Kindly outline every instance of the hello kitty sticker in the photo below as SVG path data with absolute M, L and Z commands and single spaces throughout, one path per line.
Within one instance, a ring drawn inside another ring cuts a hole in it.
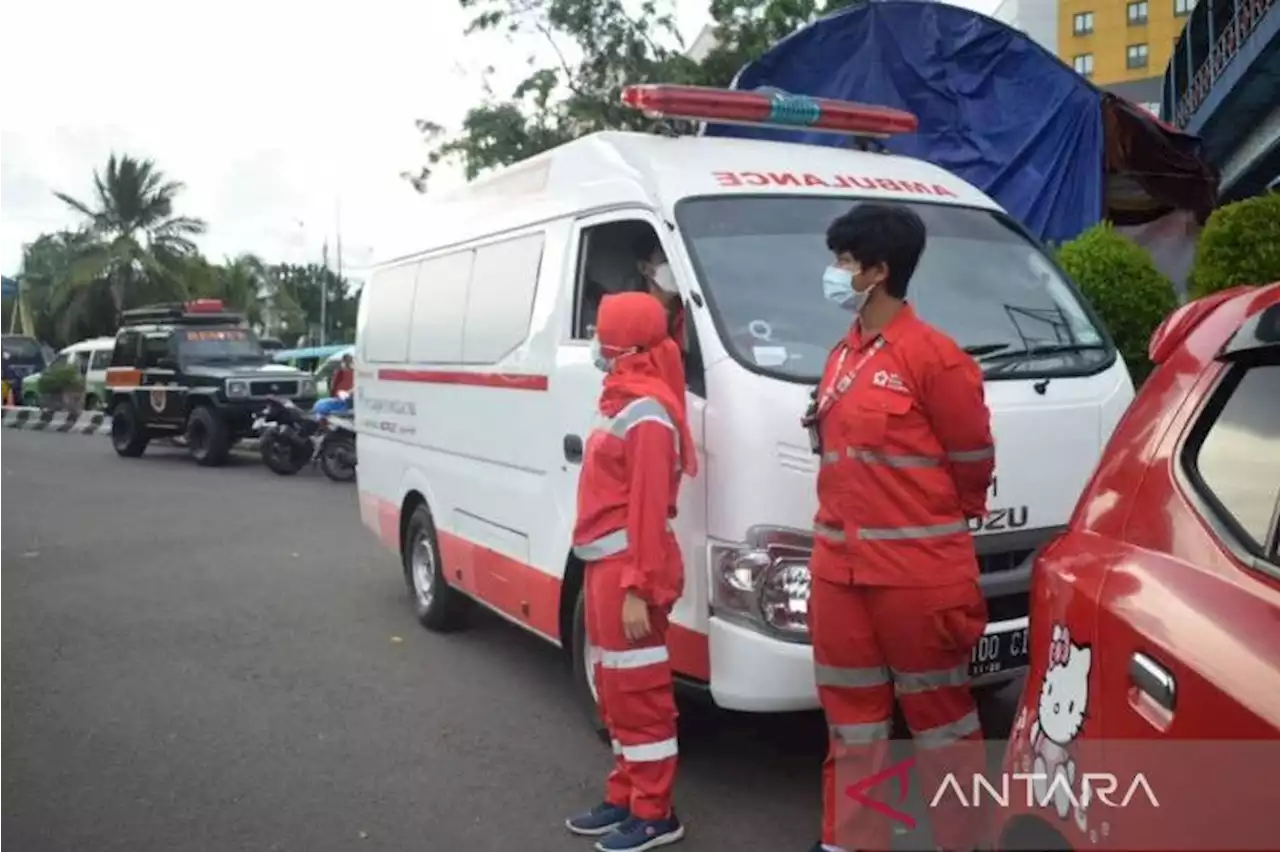
M 1077 790 L 1077 772 L 1075 763 L 1067 747 L 1076 739 L 1088 717 L 1089 680 L 1092 658 L 1091 647 L 1072 643 L 1068 627 L 1056 623 L 1052 628 L 1048 663 L 1038 701 L 1037 716 L 1030 733 L 1030 740 L 1037 801 L 1046 802 L 1051 794 L 1054 810 L 1065 820 L 1074 807 L 1074 819 L 1082 832 L 1087 829 L 1086 809 L 1089 795 L 1073 796 L 1067 792 Z

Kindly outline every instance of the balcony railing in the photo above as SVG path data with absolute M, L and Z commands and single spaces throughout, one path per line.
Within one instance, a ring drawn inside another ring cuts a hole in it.
M 1194 10 L 1177 42 L 1165 76 L 1161 116 L 1180 128 L 1185 128 L 1219 79 L 1277 0 L 1201 0 Z

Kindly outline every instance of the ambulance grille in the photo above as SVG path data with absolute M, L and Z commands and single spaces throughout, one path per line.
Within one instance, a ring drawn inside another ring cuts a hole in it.
M 985 554 L 979 556 L 979 566 L 981 574 L 991 574 L 1014 570 L 1020 566 L 1024 560 L 1034 552 L 1032 549 L 1025 549 Z

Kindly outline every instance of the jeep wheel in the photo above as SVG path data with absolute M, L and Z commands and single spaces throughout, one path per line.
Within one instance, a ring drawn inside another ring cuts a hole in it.
M 140 457 L 147 447 L 149 439 L 139 424 L 132 402 L 123 398 L 114 405 L 111 415 L 111 435 L 113 447 L 119 456 L 133 458 Z
M 226 462 L 230 449 L 230 442 L 227 426 L 221 417 L 209 405 L 200 405 L 193 409 L 189 417 L 186 435 L 192 456 L 200 466 L 220 466 Z

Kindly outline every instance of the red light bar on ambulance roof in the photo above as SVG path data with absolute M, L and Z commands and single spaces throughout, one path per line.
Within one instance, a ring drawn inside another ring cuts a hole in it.
M 737 91 L 698 86 L 647 84 L 624 87 L 621 97 L 622 102 L 652 118 L 671 118 L 719 123 L 784 127 L 879 138 L 917 131 L 918 117 L 905 111 L 844 101 L 789 94 L 778 90 Z
M 216 313 L 224 311 L 224 305 L 222 301 L 218 299 L 204 298 L 188 301 L 185 306 L 186 311 L 190 313 Z

